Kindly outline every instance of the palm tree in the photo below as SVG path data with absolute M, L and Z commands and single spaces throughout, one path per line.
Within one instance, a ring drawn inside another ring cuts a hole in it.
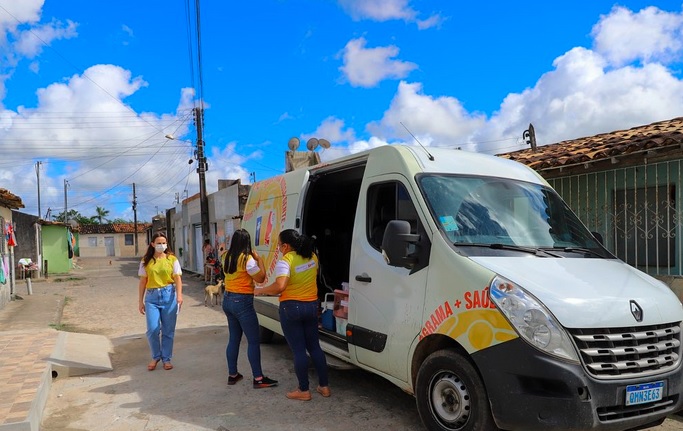
M 106 216 L 109 215 L 110 211 L 106 210 L 102 207 L 97 206 L 96 209 L 96 214 L 95 218 L 97 218 L 99 222 L 101 225 L 104 218 L 106 222 Z

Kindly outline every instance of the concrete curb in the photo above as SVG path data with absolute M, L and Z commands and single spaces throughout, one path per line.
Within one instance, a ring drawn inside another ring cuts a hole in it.
M 67 332 L 59 332 L 56 345 L 52 354 L 47 360 L 52 366 L 52 378 L 61 377 L 78 376 L 113 370 L 110 355 L 113 351 L 113 347 L 111 341 L 106 337 L 101 335 Z

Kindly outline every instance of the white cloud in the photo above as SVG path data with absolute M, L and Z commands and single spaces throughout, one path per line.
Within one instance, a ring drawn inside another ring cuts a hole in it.
M 26 58 L 33 58 L 41 52 L 44 46 L 49 46 L 53 40 L 68 39 L 77 36 L 76 23 L 68 20 L 66 24 L 56 21 L 54 21 L 49 24 L 44 25 L 20 32 L 14 45 L 14 52 Z
M 17 27 L 21 24 L 31 24 L 39 21 L 44 0 L 0 0 L 0 5 L 6 13 L 0 13 L 0 34 L 4 35 L 8 32 L 14 32 Z
M 542 76 L 534 87 L 520 93 L 508 95 L 486 126 L 477 131 L 471 138 L 479 151 L 492 152 L 505 152 L 523 148 L 515 145 L 515 139 L 532 123 L 536 131 L 537 141 L 540 145 L 628 128 L 678 116 L 683 112 L 683 82 L 677 78 L 664 65 L 652 63 L 641 67 L 631 66 L 615 69 L 608 69 L 606 60 L 596 53 L 583 48 L 575 48 L 554 61 L 555 69 Z
M 140 203 L 157 202 L 161 208 L 169 208 L 168 196 L 173 194 L 176 185 L 189 179 L 187 171 L 168 170 L 169 166 L 185 166 L 192 153 L 192 142 L 165 139 L 164 134 L 173 133 L 183 137 L 192 118 L 188 114 L 194 94 L 191 89 L 184 90 L 181 95 L 177 114 L 137 113 L 124 103 L 124 99 L 143 89 L 148 83 L 117 65 L 96 65 L 62 83 L 55 83 L 37 91 L 38 101 L 35 107 L 20 106 L 13 110 L 0 110 L 0 150 L 6 155 L 0 163 L 0 169 L 11 178 L 3 184 L 15 194 L 35 194 L 35 160 L 44 161 L 41 179 L 41 194 L 42 210 L 51 207 L 60 213 L 63 209 L 63 180 L 69 183 L 69 206 L 88 216 L 94 214 L 94 207 L 99 205 L 111 209 L 123 202 L 130 202 L 131 184 L 136 183 Z M 21 154 L 11 151 L 21 147 Z
M 310 134 L 306 134 L 302 137 L 303 142 L 307 142 L 308 139 L 314 137 L 319 139 L 321 138 L 326 139 L 333 144 L 343 142 L 351 142 L 355 140 L 355 131 L 351 128 L 345 128 L 345 123 L 343 120 L 330 116 L 321 123 L 314 132 Z
M 368 131 L 379 138 L 411 140 L 410 132 L 417 137 L 424 145 L 429 145 L 433 140 L 435 145 L 455 146 L 459 144 L 478 129 L 485 125 L 485 115 L 467 112 L 457 99 L 449 96 L 433 97 L 422 94 L 422 85 L 418 83 L 412 83 L 401 82 L 388 110 L 384 114 L 382 120 L 368 124 Z M 407 127 L 410 133 L 405 129 Z
M 398 138 L 409 141 L 401 122 L 425 145 L 444 146 L 458 146 L 468 150 L 490 153 L 507 152 L 525 148 L 521 138 L 530 123 L 534 124 L 538 145 L 542 145 L 632 127 L 679 116 L 683 110 L 683 81 L 661 64 L 651 63 L 640 67 L 634 66 L 610 69 L 606 60 L 597 53 L 584 48 L 575 48 L 554 60 L 554 70 L 543 75 L 534 86 L 519 93 L 511 93 L 502 102 L 499 110 L 488 119 L 482 114 L 467 112 L 457 99 L 447 96 L 430 96 L 421 93 L 421 84 L 401 82 L 388 110 L 380 121 L 367 124 L 368 131 L 389 141 Z
M 288 112 L 284 112 L 284 113 L 280 115 L 278 119 L 275 123 L 276 124 L 280 123 L 284 121 L 293 119 L 294 117 L 290 114 Z
M 366 41 L 363 37 L 350 40 L 346 45 L 342 53 L 343 60 L 343 64 L 340 68 L 347 80 L 352 86 L 369 87 L 375 86 L 381 81 L 388 78 L 397 79 L 404 78 L 411 71 L 417 68 L 417 64 L 391 59 L 399 54 L 399 50 L 396 46 L 392 46 L 372 48 L 365 48 Z
M 379 21 L 383 21 L 399 19 L 410 21 L 414 20 L 418 13 L 408 6 L 408 0 L 339 0 L 339 3 L 346 12 L 355 20 L 369 19 Z
M 609 61 L 611 65 L 618 67 L 628 64 L 634 61 L 666 63 L 681 59 L 681 50 L 683 46 L 683 14 L 666 12 L 652 6 L 635 13 L 623 7 L 615 6 L 609 15 L 602 16 L 599 22 L 592 28 L 592 35 L 594 39 L 594 49 Z
M 422 20 L 417 20 L 417 25 L 419 30 L 422 30 L 434 27 L 440 27 L 442 23 L 447 19 L 437 14 L 435 14 L 426 19 Z
M 553 69 L 540 77 L 534 86 L 517 93 L 510 93 L 501 103 L 500 108 L 489 117 L 468 111 L 454 97 L 423 95 L 421 84 L 401 82 L 388 110 L 384 114 L 381 120 L 368 124 L 367 131 L 388 141 L 398 138 L 408 140 L 401 124 L 405 124 L 424 145 L 456 145 L 468 150 L 492 153 L 507 152 L 525 148 L 521 135 L 531 122 L 535 128 L 538 145 L 546 144 L 623 129 L 680 116 L 683 111 L 683 81 L 676 75 L 681 72 L 667 68 L 666 63 L 680 59 L 683 51 L 681 32 L 681 15 L 666 13 L 654 8 L 647 8 L 636 14 L 617 6 L 594 27 L 595 50 L 576 46 L 553 61 Z
M 132 29 L 128 26 L 124 24 L 121 28 L 122 28 L 122 31 L 131 37 L 134 37 L 134 33 Z
M 377 21 L 402 20 L 408 22 L 416 22 L 420 30 L 440 25 L 444 19 L 437 14 L 433 15 L 426 19 L 421 20 L 417 18 L 420 13 L 409 6 L 409 0 L 338 0 L 340 5 L 346 13 L 350 15 L 355 20 L 363 20 L 365 19 Z
M 236 142 L 231 142 L 221 148 L 214 147 L 210 159 L 217 162 L 209 166 L 209 170 L 206 174 L 207 193 L 216 192 L 219 179 L 239 179 L 245 184 L 250 183 L 249 172 L 241 166 L 248 161 L 254 159 L 260 159 L 262 155 L 260 150 L 255 151 L 245 156 L 235 152 L 238 145 Z

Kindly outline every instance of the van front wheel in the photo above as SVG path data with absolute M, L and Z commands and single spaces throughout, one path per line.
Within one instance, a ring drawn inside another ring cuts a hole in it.
M 423 422 L 430 431 L 482 431 L 497 430 L 491 414 L 488 398 L 483 383 L 475 369 L 467 358 L 451 350 L 442 350 L 431 354 L 423 363 L 418 372 L 415 392 L 418 411 Z

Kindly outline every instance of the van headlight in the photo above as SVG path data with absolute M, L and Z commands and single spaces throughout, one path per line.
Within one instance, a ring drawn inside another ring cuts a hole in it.
M 500 276 L 496 276 L 492 280 L 489 291 L 492 300 L 506 317 L 522 338 L 535 347 L 547 353 L 563 359 L 579 362 L 577 353 L 567 333 L 548 310 L 538 300 L 514 283 Z

